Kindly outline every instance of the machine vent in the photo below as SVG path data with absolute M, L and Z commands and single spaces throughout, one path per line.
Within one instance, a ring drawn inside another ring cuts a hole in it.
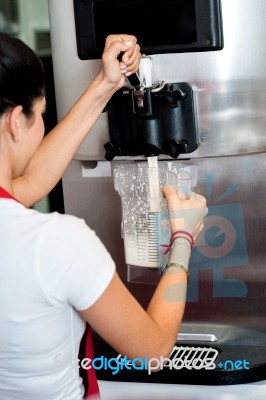
M 173 350 L 169 358 L 170 361 L 165 363 L 164 367 L 170 367 L 174 366 L 174 369 L 180 369 L 185 367 L 189 369 L 215 369 L 215 361 L 217 358 L 219 353 L 218 350 L 210 347 L 192 346 L 174 346 Z
M 160 369 L 168 368 L 171 370 L 180 370 L 184 368 L 190 370 L 198 370 L 202 369 L 211 370 L 216 368 L 215 362 L 219 354 L 218 350 L 210 347 L 192 346 L 175 346 L 169 358 L 163 358 L 163 357 L 159 360 L 162 364 L 161 363 Z M 121 360 L 123 366 L 123 358 L 121 354 L 117 355 L 117 360 Z M 131 360 L 127 360 L 127 365 L 131 367 L 132 363 Z M 156 361 L 153 358 L 152 361 Z

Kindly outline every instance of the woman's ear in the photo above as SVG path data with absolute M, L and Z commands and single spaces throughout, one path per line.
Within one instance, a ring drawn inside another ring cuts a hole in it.
M 11 135 L 12 139 L 14 142 L 18 142 L 20 140 L 21 136 L 22 129 L 23 112 L 23 108 L 21 105 L 17 105 L 19 106 L 16 106 L 10 111 L 6 121 L 8 125 L 8 130 Z

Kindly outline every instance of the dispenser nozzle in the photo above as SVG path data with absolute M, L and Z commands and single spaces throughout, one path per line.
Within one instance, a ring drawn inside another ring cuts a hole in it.
M 137 74 L 138 73 L 134 73 L 134 74 L 128 76 L 127 78 L 130 83 L 136 90 L 140 90 L 141 88 L 141 83 L 139 78 Z
M 152 67 L 151 63 L 151 59 L 150 57 L 143 54 L 141 60 L 140 59 L 139 72 L 138 70 L 139 74 L 140 75 L 134 74 L 128 77 L 128 79 L 131 84 L 135 89 L 135 93 L 134 94 L 137 100 L 137 104 L 138 108 L 144 108 L 144 103 L 145 91 L 144 93 L 145 88 L 150 88 L 152 85 L 151 67 Z
M 137 73 L 133 73 L 133 74 L 127 77 L 127 78 L 129 82 L 133 87 L 135 89 L 135 93 L 134 94 L 137 100 L 137 104 L 138 108 L 143 108 L 144 106 L 144 101 L 143 103 L 144 95 L 144 88 L 141 83 L 139 77 Z M 118 56 L 118 60 L 121 61 L 123 56 L 124 52 L 121 52 Z
M 138 108 L 143 108 L 144 106 L 143 100 L 144 98 L 144 88 L 141 84 L 140 80 L 137 74 L 135 73 L 127 77 L 129 82 L 134 87 L 135 91 L 135 93 L 134 94 L 137 100 L 137 104 Z

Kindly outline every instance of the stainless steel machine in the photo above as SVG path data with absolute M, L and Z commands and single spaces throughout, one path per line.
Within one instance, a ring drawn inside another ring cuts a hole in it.
M 266 316 L 264 302 L 266 291 L 265 213 L 266 187 L 264 180 L 266 164 L 266 48 L 264 41 L 266 30 L 263 16 L 266 11 L 265 0 L 188 0 L 164 1 L 164 14 L 148 9 L 149 1 L 49 0 L 52 46 L 58 119 L 62 118 L 84 89 L 98 69 L 103 36 L 112 29 L 110 11 L 124 12 L 123 5 L 131 7 L 130 12 L 134 14 L 134 7 L 144 6 L 144 16 L 137 32 L 143 42 L 143 50 L 151 62 L 152 87 L 145 87 L 144 110 L 138 108 L 135 89 L 129 84 L 115 96 L 79 149 L 63 178 L 65 212 L 84 218 L 90 227 L 95 230 L 116 262 L 118 272 L 128 288 L 145 308 L 155 288 L 153 279 L 144 281 L 129 279 L 121 230 L 121 202 L 114 185 L 113 173 L 117 165 L 145 163 L 150 156 L 157 156 L 160 164 L 167 163 L 177 167 L 181 164 L 188 168 L 196 166 L 198 172 L 193 188 L 207 198 L 209 210 L 202 235 L 192 252 L 186 309 L 183 322 L 172 357 L 191 361 L 190 368 L 168 369 L 149 376 L 146 372 L 123 370 L 118 376 L 106 371 L 99 371 L 99 379 L 144 382 L 205 384 L 224 385 L 266 380 Z M 117 356 L 101 339 L 95 336 L 96 355 Z M 213 359 L 215 369 L 203 369 L 205 359 Z M 183 17 L 175 22 L 172 7 L 177 7 Z M 148 34 L 154 25 L 161 35 Z M 167 41 L 166 29 L 170 29 L 172 42 Z M 192 28 L 184 31 L 188 25 L 181 22 L 186 18 Z M 118 17 L 114 22 L 122 28 L 121 21 Z

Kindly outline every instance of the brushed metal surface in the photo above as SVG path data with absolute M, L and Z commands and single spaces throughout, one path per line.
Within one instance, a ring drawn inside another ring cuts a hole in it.
M 200 243 L 202 254 L 208 254 L 201 262 L 192 261 L 190 269 L 191 273 L 184 321 L 207 322 L 238 325 L 266 331 L 266 319 L 264 301 L 266 290 L 266 268 L 265 237 L 266 219 L 265 215 L 266 193 L 265 177 L 266 153 L 225 157 L 215 157 L 193 160 L 198 166 L 198 183 L 195 190 L 207 197 L 210 216 L 205 219 L 218 215 L 218 232 L 209 232 L 212 237 Z M 125 262 L 123 241 L 121 237 L 121 210 L 120 197 L 114 188 L 112 176 L 92 177 L 82 177 L 82 161 L 73 160 L 63 179 L 64 196 L 66 213 L 72 214 L 85 219 L 87 223 L 99 236 L 115 261 L 118 273 L 128 288 L 145 308 L 155 288 L 153 284 L 136 284 L 126 282 L 127 269 Z M 240 254 L 235 254 L 231 248 L 225 248 L 228 242 L 233 244 L 238 242 L 236 249 Z M 227 221 L 227 225 L 219 225 L 221 217 Z M 256 344 L 256 338 L 250 338 L 250 344 Z M 203 236 L 208 237 L 208 232 L 203 232 Z M 218 252 L 213 255 L 212 250 Z
M 164 80 L 168 82 L 188 82 L 195 85 L 198 105 L 198 117 L 201 142 L 199 148 L 188 156 L 198 165 L 199 175 L 197 191 L 207 197 L 209 209 L 219 217 L 217 226 L 225 230 L 215 231 L 215 223 L 205 232 L 204 240 L 201 244 L 201 251 L 205 254 L 200 263 L 193 259 L 189 289 L 189 299 L 186 308 L 184 321 L 229 324 L 235 324 L 265 331 L 266 323 L 264 300 L 266 292 L 265 214 L 266 194 L 265 176 L 266 162 L 266 136 L 265 132 L 266 112 L 266 48 L 265 44 L 266 26 L 264 20 L 266 5 L 265 0 L 222 0 L 223 11 L 225 48 L 220 52 L 158 55 L 152 57 L 154 81 Z M 98 165 L 99 171 L 92 177 L 82 177 L 82 160 L 104 160 L 104 143 L 108 141 L 108 125 L 104 112 L 90 134 L 81 146 L 63 178 L 65 209 L 67 213 L 83 218 L 102 240 L 116 263 L 118 272 L 129 289 L 145 308 L 156 286 L 127 283 L 123 242 L 121 235 L 121 211 L 120 198 L 114 189 L 112 177 L 105 173 L 106 169 Z M 80 95 L 97 70 L 99 62 L 94 60 L 82 61 L 77 58 L 73 8 L 73 0 L 49 0 L 53 57 L 58 115 L 60 120 Z M 238 255 L 230 250 L 230 242 L 238 243 Z M 256 345 L 256 337 L 249 339 L 249 344 Z M 225 249 L 226 240 L 229 247 Z
M 266 150 L 265 120 L 266 80 L 266 52 L 265 39 L 266 29 L 264 21 L 264 16 L 266 12 L 266 2 L 262 0 L 222 0 L 224 36 L 224 50 L 212 52 L 152 55 L 152 74 L 154 83 L 164 80 L 168 82 L 187 82 L 195 86 L 195 95 L 197 99 L 199 130 L 201 143 L 196 151 L 186 156 L 193 158 L 262 152 Z M 99 67 L 99 60 L 81 61 L 77 55 L 73 8 L 73 0 L 49 0 L 52 47 L 53 55 L 58 116 L 59 120 L 80 95 Z M 108 140 L 108 126 L 106 113 L 103 113 L 90 134 L 85 140 L 76 154 L 75 159 L 99 160 L 104 159 L 104 150 L 103 146 Z

